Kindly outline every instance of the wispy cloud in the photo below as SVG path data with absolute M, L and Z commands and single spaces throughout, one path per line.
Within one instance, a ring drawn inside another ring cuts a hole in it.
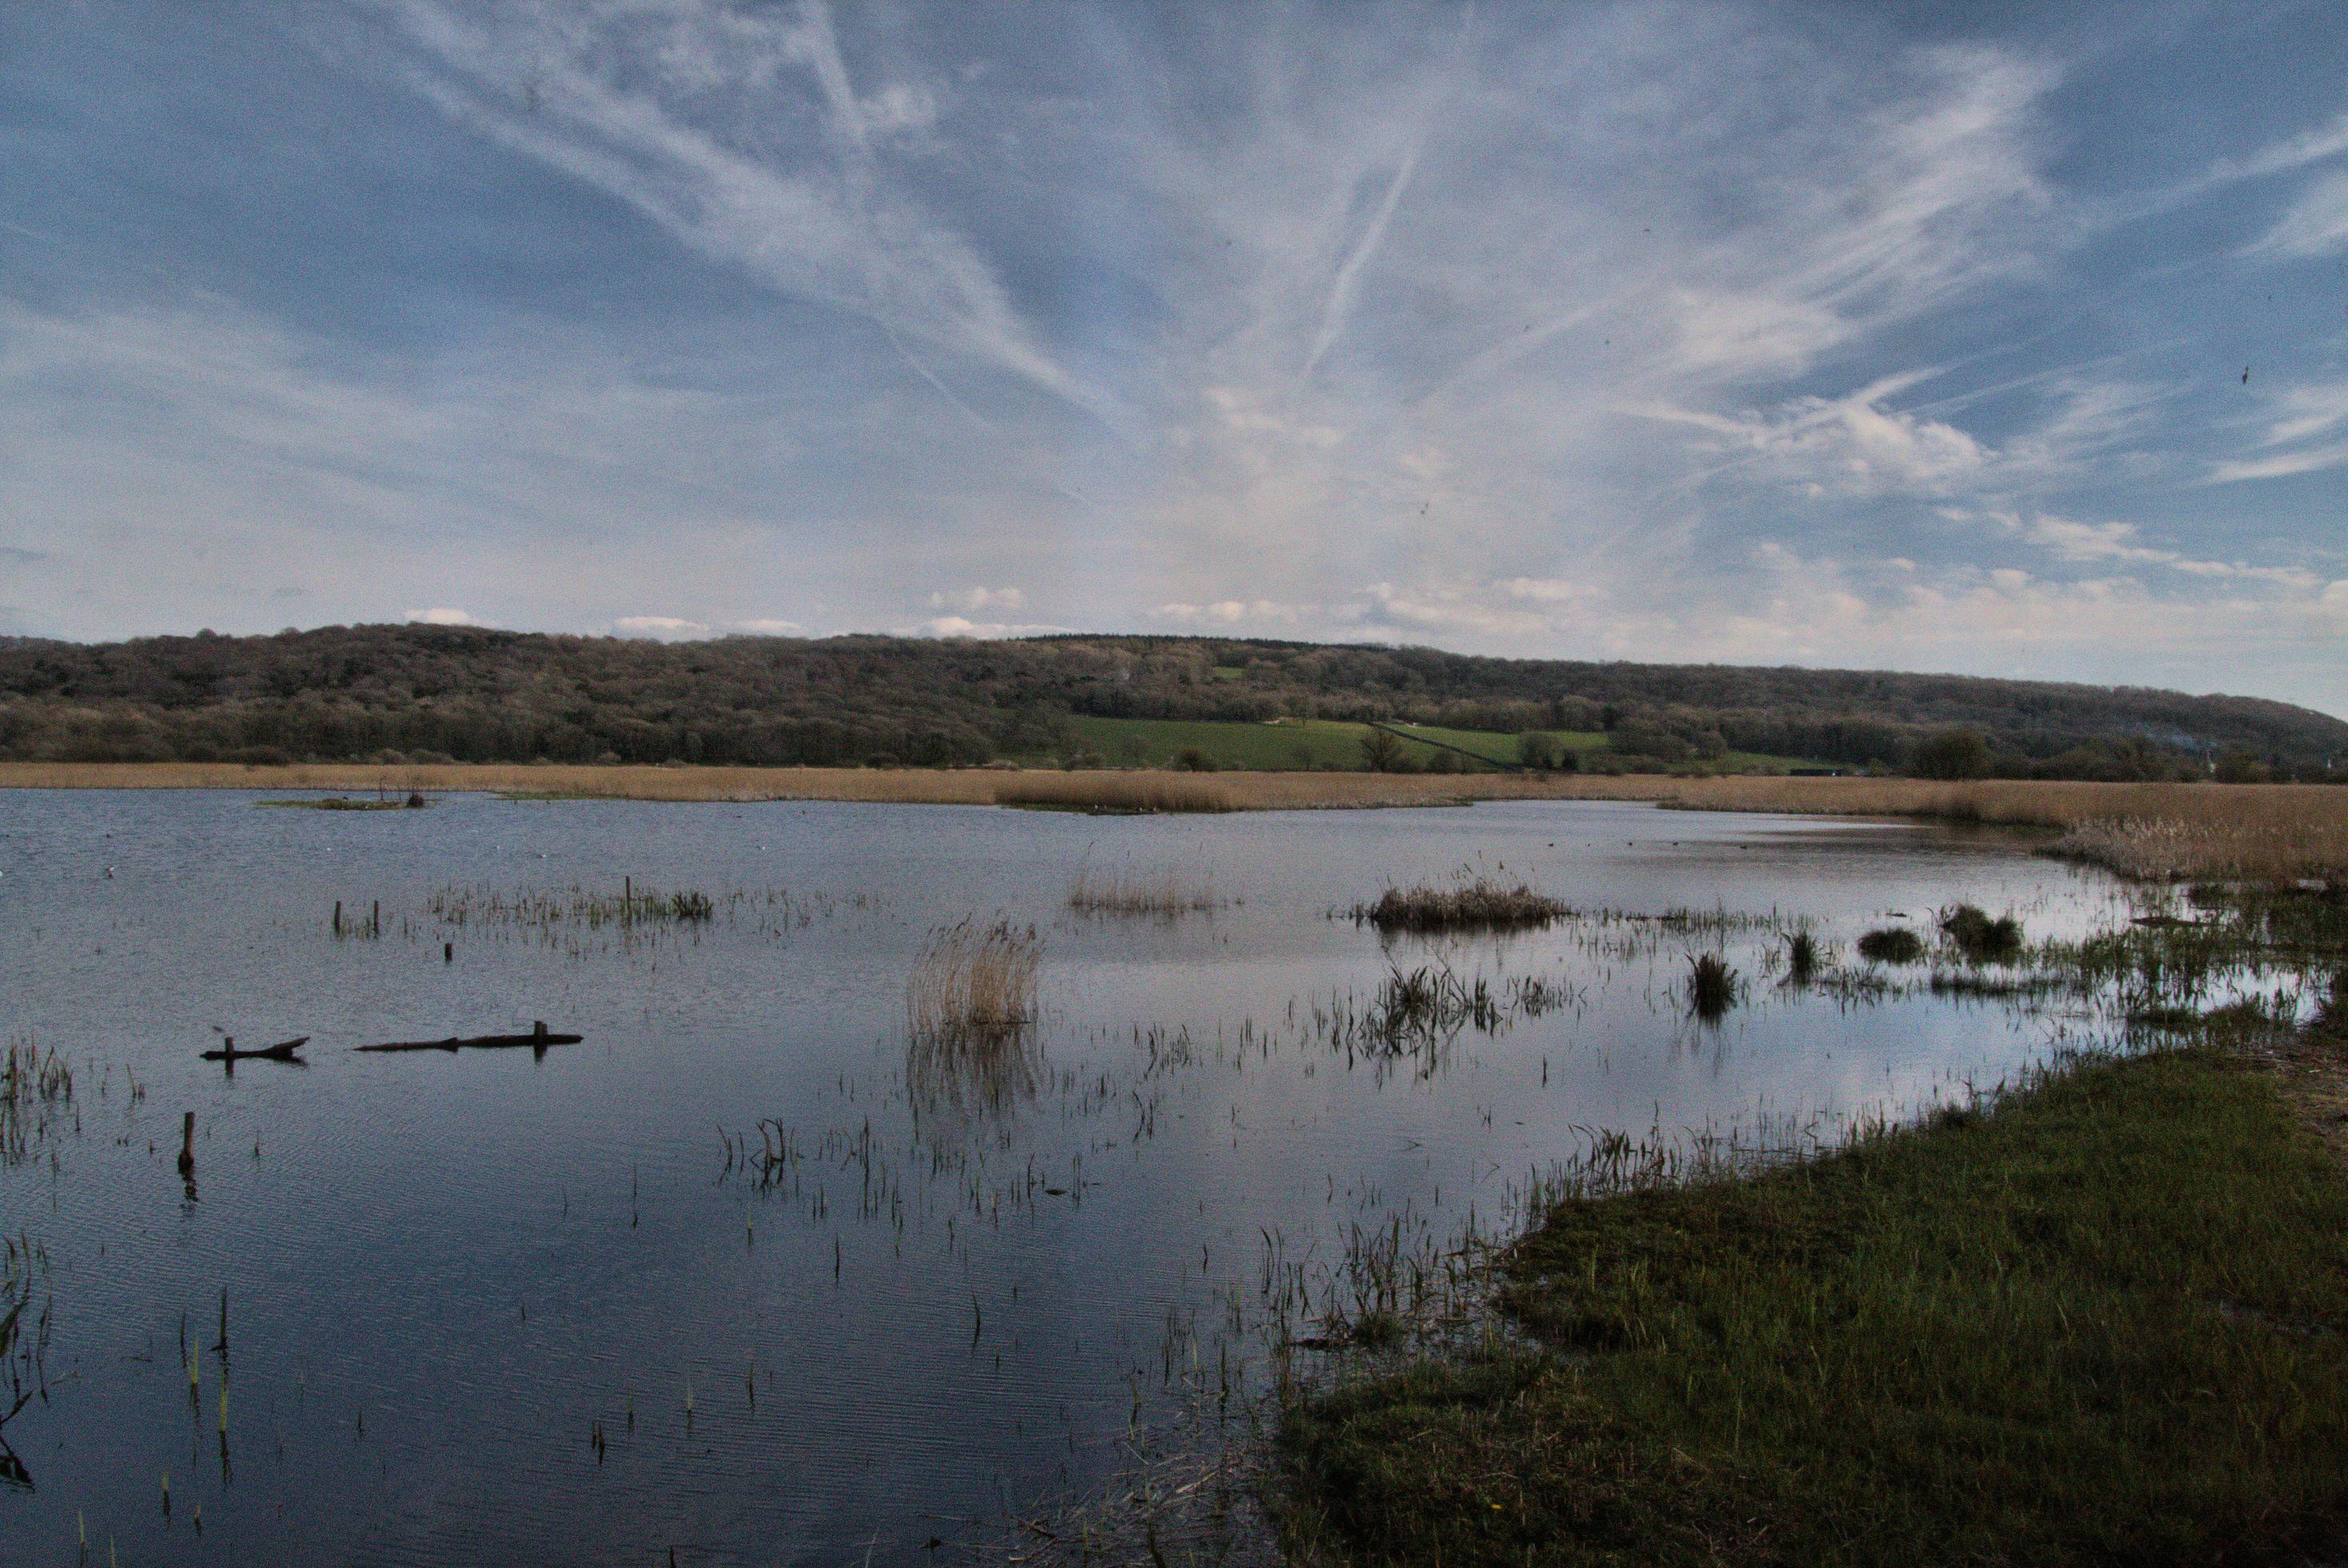
M 751 13 L 683 2 L 578 13 L 519 3 L 455 10 L 424 0 L 405 0 L 394 12 L 414 50 L 401 73 L 431 103 L 503 144 L 634 207 L 694 251 L 742 270 L 782 292 L 863 315 L 890 334 L 988 365 L 1107 418 L 1119 416 L 1114 400 L 1060 365 L 1014 308 L 994 270 L 966 239 L 891 179 L 879 156 L 887 136 L 932 125 L 936 101 L 919 83 L 886 83 L 869 100 L 857 96 L 825 6 L 811 0 L 787 13 Z M 825 157 L 779 154 L 756 129 L 769 119 L 785 124 L 820 112 L 831 151 Z

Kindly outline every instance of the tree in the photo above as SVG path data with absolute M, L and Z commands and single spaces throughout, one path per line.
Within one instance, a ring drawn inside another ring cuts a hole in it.
M 2254 783 L 2270 781 L 2271 771 L 2267 763 L 2254 752 L 2242 748 L 2234 748 L 2222 753 L 2215 759 L 2214 773 L 2218 781 L 2230 783 Z
M 1529 731 L 1519 736 L 1518 741 L 1518 759 L 1524 768 L 1544 772 L 1553 770 L 1557 766 L 1558 748 L 1552 737 L 1540 731 Z
M 1993 754 L 1987 739 L 1977 730 L 1967 727 L 1945 729 L 1919 743 L 1910 757 L 1909 772 L 1918 778 L 1952 780 L 1988 777 L 1993 767 Z
M 1399 770 L 1404 748 L 1397 738 L 1385 729 L 1374 727 L 1361 739 L 1361 749 L 1365 769 L 1375 772 L 1391 772 Z

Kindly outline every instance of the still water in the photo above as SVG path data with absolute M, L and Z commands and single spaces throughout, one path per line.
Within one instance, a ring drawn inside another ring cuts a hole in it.
M 2085 1025 L 2062 1007 L 1793 991 L 1769 973 L 1779 932 L 1583 920 L 1510 938 L 1387 944 L 1342 913 L 1385 887 L 1478 868 L 1521 877 L 1580 910 L 1801 917 L 1845 956 L 1859 931 L 1961 899 L 2021 916 L 2032 937 L 2079 934 L 2119 917 L 2108 879 L 1943 830 L 1577 802 L 1123 820 L 978 809 L 813 803 L 677 805 L 443 798 L 426 810 L 355 813 L 263 808 L 242 793 L 0 791 L 0 1037 L 60 1049 L 75 1068 L 73 1105 L 0 1174 L 0 1230 L 32 1248 L 46 1389 L 5 1428 L 31 1483 L 0 1490 L 0 1563 L 362 1563 L 913 1562 L 1040 1498 L 1099 1483 L 1130 1427 L 1165 1420 L 1181 1384 L 1262 1386 L 1260 1309 L 1270 1253 L 1288 1277 L 1326 1278 L 1355 1228 L 1403 1227 L 1424 1245 L 1508 1225 L 1530 1172 L 1581 1150 L 1592 1130 L 1816 1130 L 1995 1084 Z M 1041 1030 L 1016 1081 L 963 1095 L 908 1080 L 905 986 L 922 944 L 940 924 L 1003 914 L 1042 934 Z M 1495 982 L 1539 977 L 1564 1004 L 1393 1060 L 1344 1048 L 1313 1020 L 1372 997 L 1393 966 L 1435 963 Z M 1179 874 L 1219 906 L 1171 920 L 1076 913 L 1068 892 L 1084 870 Z M 574 889 L 616 895 L 624 882 L 710 893 L 716 916 L 695 926 L 595 924 L 570 913 Z M 365 1055 L 356 1044 L 529 1028 L 539 1018 L 585 1041 L 553 1050 Z M 1747 988 L 1717 1026 L 1689 1016 L 1682 984 L 1694 951 L 1724 951 Z M 223 1030 L 248 1047 L 308 1035 L 307 1067 L 200 1061 Z M 198 1127 L 191 1188 L 175 1169 L 184 1111 Z M 742 1162 L 763 1146 L 794 1151 L 764 1182 Z M 514 902 L 551 894 L 559 918 L 514 918 Z

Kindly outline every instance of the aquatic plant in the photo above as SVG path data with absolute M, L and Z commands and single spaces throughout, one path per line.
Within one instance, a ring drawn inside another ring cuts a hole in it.
M 1720 954 L 1705 953 L 1692 956 L 1687 982 L 1689 1003 L 1696 1017 L 1707 1023 L 1717 1023 L 1735 1002 L 1738 992 L 1738 974 Z
M 2012 963 L 2022 955 L 2023 932 L 2019 923 L 2013 915 L 1993 918 L 1978 906 L 1961 903 L 1939 913 L 1938 926 L 1947 940 L 1969 964 Z
M 1902 927 L 1890 927 L 1873 930 L 1861 935 L 1856 945 L 1860 957 L 1873 962 L 1901 965 L 1916 963 L 1923 957 L 1924 943 L 1914 932 Z
M 22 1161 L 57 1116 L 72 1111 L 76 1081 L 70 1063 L 55 1047 L 44 1052 L 32 1040 L 19 1038 L 0 1047 L 0 1162 L 11 1164 Z
M 1087 868 L 1080 872 L 1070 889 L 1068 906 L 1082 913 L 1169 917 L 1215 909 L 1221 902 L 1205 878 L 1195 878 L 1179 869 L 1170 867 L 1143 873 L 1130 870 L 1103 872 Z
M 1015 926 L 1004 918 L 983 925 L 968 917 L 953 924 L 933 929 L 919 953 L 907 987 L 908 1033 L 912 1040 L 951 1049 L 988 1045 L 1030 1029 L 1035 1021 L 1042 940 L 1033 926 Z
M 1541 895 L 1523 882 L 1505 882 L 1487 873 L 1463 870 L 1449 886 L 1388 887 L 1375 903 L 1355 905 L 1350 913 L 1355 923 L 1368 924 L 1383 932 L 1425 933 L 1449 930 L 1538 928 L 1570 915 L 1573 911 L 1559 901 Z
M 1818 945 L 1813 934 L 1806 930 L 1797 930 L 1788 937 L 1786 957 L 1787 980 L 1796 985 L 1807 985 L 1818 967 L 1820 959 Z

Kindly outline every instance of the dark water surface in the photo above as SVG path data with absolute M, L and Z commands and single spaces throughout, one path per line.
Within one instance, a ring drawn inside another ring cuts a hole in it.
M 1395 882 L 1501 865 L 1580 908 L 1807 916 L 1830 943 L 1961 898 L 2022 916 L 2032 935 L 2078 934 L 2114 917 L 2106 879 L 1940 830 L 1567 802 L 1131 820 L 949 807 L 523 802 L 458 796 L 405 813 L 269 810 L 235 792 L 0 792 L 0 1037 L 61 1049 L 76 1067 L 74 1109 L 0 1174 L 0 1229 L 39 1248 L 33 1311 L 47 1313 L 46 1393 L 5 1428 L 33 1485 L 0 1491 L 0 1563 L 902 1563 L 1045 1493 L 1098 1481 L 1128 1424 L 1164 1416 L 1169 1370 L 1263 1362 L 1248 1333 L 1270 1247 L 1307 1273 L 1334 1266 L 1351 1227 L 1392 1223 L 1433 1239 L 1508 1224 L 1529 1171 L 1581 1150 L 1590 1130 L 1835 1126 L 2008 1077 L 2076 1023 L 2054 1010 L 1789 991 L 1764 973 L 1778 935 L 1591 922 L 1431 950 L 1460 974 L 1560 982 L 1572 1005 L 1396 1062 L 1333 1047 L 1310 1019 L 1431 954 L 1327 916 Z M 920 944 L 940 923 L 1004 913 L 1042 931 L 1044 1023 L 1028 1078 L 955 1096 L 908 1091 L 904 989 Z M 622 881 L 712 893 L 716 918 L 693 929 L 485 917 L 488 896 L 620 891 Z M 1066 898 L 1085 867 L 1180 872 L 1230 903 L 1176 921 L 1076 915 Z M 352 1055 L 360 1042 L 526 1028 L 537 1018 L 587 1038 L 548 1052 Z M 1722 949 L 1749 991 L 1717 1027 L 1688 1017 L 1680 988 L 1691 951 Z M 798 1157 L 762 1191 L 726 1145 L 766 1119 L 787 1130 Z M 309 1034 L 308 1068 L 200 1062 L 220 1029 L 250 1045 Z M 198 1126 L 193 1201 L 174 1166 L 183 1110 Z M 355 925 L 380 904 L 383 935 L 334 935 L 335 901 Z

